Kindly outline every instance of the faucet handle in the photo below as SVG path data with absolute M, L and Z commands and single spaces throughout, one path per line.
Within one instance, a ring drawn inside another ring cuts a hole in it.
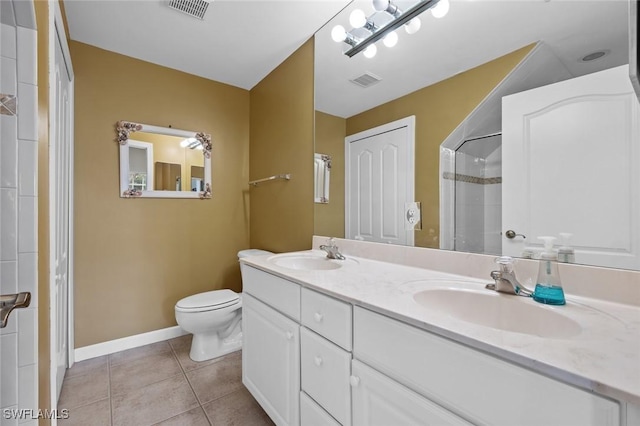
M 512 272 L 513 270 L 513 266 L 515 262 L 515 258 L 508 256 L 500 256 L 495 259 L 495 262 L 499 265 L 501 273 L 502 272 Z

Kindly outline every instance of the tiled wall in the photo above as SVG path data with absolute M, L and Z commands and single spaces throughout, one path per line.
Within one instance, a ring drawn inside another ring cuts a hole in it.
M 0 44 L 0 93 L 17 95 L 18 103 L 17 116 L 0 115 L 0 294 L 10 294 L 25 291 L 31 292 L 32 300 L 29 308 L 16 310 L 11 314 L 7 327 L 0 330 L 0 421 L 0 425 L 27 424 L 38 424 L 29 415 L 18 418 L 6 419 L 5 409 L 38 409 L 37 319 L 37 103 L 36 58 L 36 30 L 1 24 Z

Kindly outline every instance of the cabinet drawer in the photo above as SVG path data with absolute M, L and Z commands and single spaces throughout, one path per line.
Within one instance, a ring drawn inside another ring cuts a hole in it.
M 344 426 L 350 425 L 351 411 L 350 391 L 349 384 L 351 354 L 347 352 L 306 328 L 302 327 L 300 332 L 301 344 L 301 388 L 330 414 Z
M 243 285 L 243 291 L 251 295 L 297 321 L 300 321 L 300 286 L 295 283 L 252 267 L 241 262 L 241 269 Z
M 308 289 L 304 288 L 301 291 L 301 308 L 302 324 L 347 350 L 351 352 L 352 346 L 352 309 L 351 305 L 347 303 Z
M 354 358 L 362 361 L 448 409 L 474 423 L 498 425 L 536 425 L 547 424 L 608 426 L 618 425 L 620 416 L 618 403 L 589 393 L 417 328 L 364 309 L 356 307 L 354 311 Z
M 330 416 L 327 412 L 308 396 L 305 392 L 300 392 L 300 403 L 301 425 L 308 426 L 341 426 L 337 421 Z
M 426 425 L 453 426 L 471 426 L 468 422 L 387 377 L 362 363 L 353 359 L 351 386 L 352 384 L 353 426 Z

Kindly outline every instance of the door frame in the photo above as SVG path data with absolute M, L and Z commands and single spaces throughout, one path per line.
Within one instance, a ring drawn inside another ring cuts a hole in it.
M 50 305 L 49 309 L 50 353 L 50 390 L 51 408 L 56 409 L 58 405 L 58 399 L 56 381 L 57 363 L 56 354 L 57 321 L 55 301 L 55 264 L 56 226 L 57 213 L 54 207 L 56 180 L 56 157 L 55 152 L 58 142 L 56 138 L 57 123 L 53 120 L 57 112 L 57 106 L 55 100 L 55 49 L 59 39 L 70 81 L 69 101 L 71 110 L 69 128 L 70 143 L 69 150 L 68 190 L 69 212 L 68 235 L 68 286 L 67 299 L 68 314 L 67 319 L 68 329 L 66 330 L 68 338 L 67 346 L 69 367 L 73 365 L 74 361 L 73 292 L 74 247 L 73 211 L 74 199 L 73 195 L 74 167 L 74 75 L 61 10 L 58 2 L 49 1 L 48 27 L 49 89 L 49 182 L 49 293 Z M 56 424 L 55 419 L 51 424 Z
M 407 117 L 384 124 L 346 137 L 345 140 L 345 239 L 350 233 L 350 206 L 348 201 L 351 195 L 349 182 L 350 170 L 350 163 L 349 159 L 350 149 L 350 143 L 362 139 L 399 129 L 403 127 L 407 127 L 407 138 L 408 146 L 412 159 L 409 163 L 407 171 L 407 177 L 411 177 L 406 180 L 407 190 L 407 194 L 411 199 L 410 201 L 415 201 L 415 116 L 412 115 Z M 415 231 L 405 231 L 407 234 L 407 246 L 415 246 Z

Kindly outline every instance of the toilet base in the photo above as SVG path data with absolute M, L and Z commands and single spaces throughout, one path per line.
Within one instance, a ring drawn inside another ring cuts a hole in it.
M 204 333 L 194 334 L 189 355 L 192 360 L 198 362 L 210 360 L 242 349 L 242 333 L 240 332 L 233 334 L 227 338 L 221 339 L 216 331 L 215 333 L 208 334 Z

